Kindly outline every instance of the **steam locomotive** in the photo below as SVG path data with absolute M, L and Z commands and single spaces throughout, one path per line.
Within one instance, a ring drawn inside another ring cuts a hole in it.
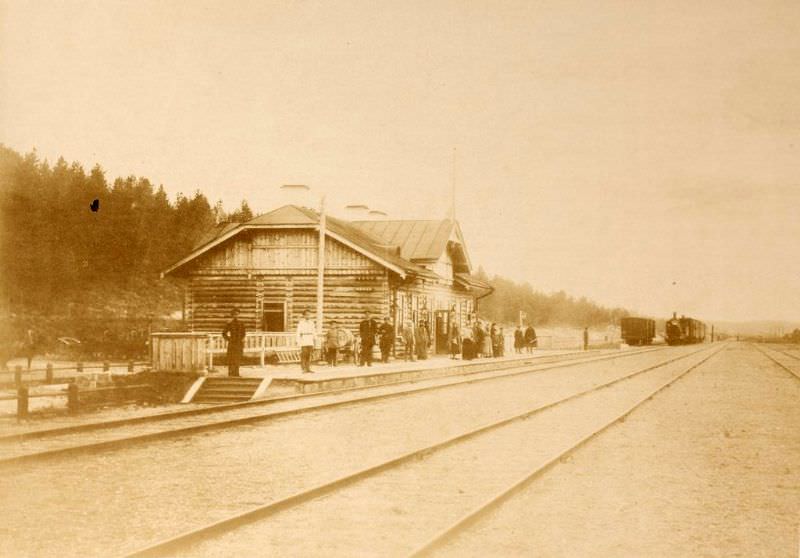
M 673 317 L 666 321 L 666 327 L 665 336 L 666 342 L 671 345 L 702 343 L 705 339 L 706 331 L 706 327 L 704 323 L 692 318 L 682 316 L 678 319 L 676 313 L 673 313 Z

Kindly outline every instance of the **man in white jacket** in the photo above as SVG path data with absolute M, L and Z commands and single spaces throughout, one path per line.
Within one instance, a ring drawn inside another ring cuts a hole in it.
M 301 351 L 301 366 L 303 373 L 311 373 L 311 360 L 314 348 L 314 344 L 316 332 L 315 324 L 309 317 L 309 311 L 305 310 L 297 326 L 297 341 Z

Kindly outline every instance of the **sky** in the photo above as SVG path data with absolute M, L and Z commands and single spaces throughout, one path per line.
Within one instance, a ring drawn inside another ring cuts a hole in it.
M 36 149 L 41 157 L 101 165 L 110 177 L 136 175 L 164 185 L 171 196 L 198 190 L 232 210 L 244 198 L 260 213 L 276 207 L 280 184 L 305 183 L 338 215 L 346 204 L 363 203 L 397 218 L 443 218 L 450 209 L 454 181 L 456 209 L 474 265 L 549 292 L 561 291 L 658 317 L 676 312 L 709 320 L 800 319 L 800 260 L 795 243 L 800 230 L 800 1 L 550 1 L 218 2 L 31 2 L 0 0 L 0 142 L 21 152 Z

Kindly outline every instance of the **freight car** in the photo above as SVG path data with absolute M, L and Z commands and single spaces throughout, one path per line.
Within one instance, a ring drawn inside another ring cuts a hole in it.
M 647 318 L 628 317 L 620 319 L 621 332 L 621 336 L 627 345 L 649 345 L 655 336 L 655 321 Z
M 674 313 L 672 318 L 666 321 L 666 327 L 665 336 L 666 342 L 670 345 L 690 344 L 701 343 L 705 340 L 706 328 L 705 324 L 701 321 L 683 316 L 679 318 Z

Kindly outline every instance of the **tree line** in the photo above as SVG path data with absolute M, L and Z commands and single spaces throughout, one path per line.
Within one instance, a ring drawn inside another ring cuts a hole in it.
M 131 176 L 109 181 L 100 165 L 87 171 L 78 163 L 68 164 L 62 157 L 52 165 L 34 152 L 22 155 L 0 144 L 0 255 L 3 263 L 0 272 L 0 318 L 6 330 L 0 336 L 16 338 L 19 329 L 34 326 L 52 335 L 98 336 L 97 327 L 104 328 L 103 335 L 123 336 L 124 332 L 106 330 L 130 327 L 113 325 L 119 321 L 140 322 L 171 313 L 181 308 L 181 293 L 173 283 L 158 280 L 160 271 L 186 254 L 202 234 L 221 221 L 244 221 L 254 217 L 246 201 L 235 211 L 226 214 L 220 201 L 212 206 L 200 191 L 190 195 L 180 194 L 171 202 L 162 186 L 155 186 L 148 179 Z
M 485 318 L 498 323 L 517 323 L 519 319 L 519 312 L 522 311 L 527 321 L 536 326 L 600 327 L 619 324 L 619 319 L 628 316 L 629 312 L 622 308 L 605 308 L 583 297 L 575 298 L 562 291 L 550 294 L 537 291 L 527 282 L 519 283 L 497 275 L 491 278 L 481 267 L 476 274 L 478 278 L 489 282 L 494 288 L 494 293 L 479 301 L 479 313 Z

